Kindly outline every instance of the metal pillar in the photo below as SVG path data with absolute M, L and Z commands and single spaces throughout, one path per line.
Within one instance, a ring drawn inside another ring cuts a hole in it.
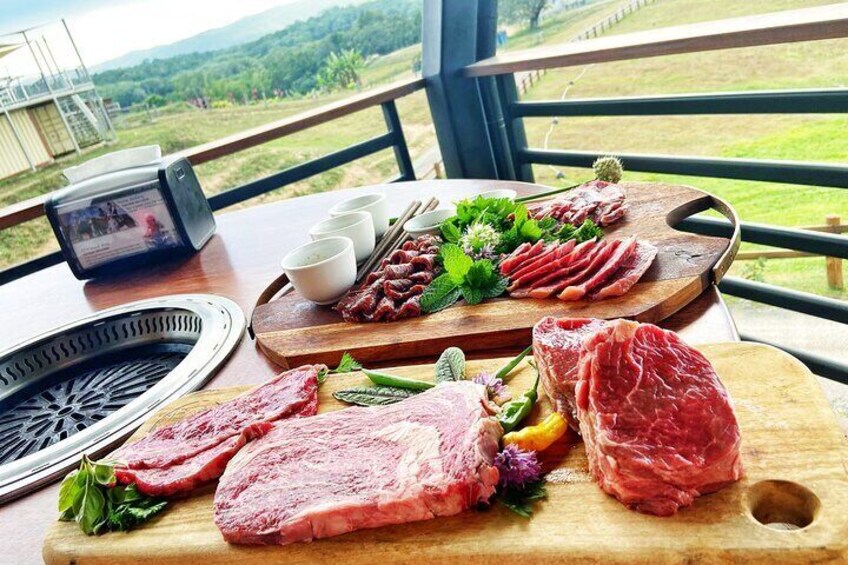
M 91 82 L 91 78 L 88 70 L 82 58 L 76 43 L 64 18 L 62 18 L 61 21 L 81 67 L 87 79 Z M 101 96 L 100 96 L 92 82 L 92 87 L 99 104 L 104 119 L 111 134 L 113 140 L 117 140 L 117 134 Z
M 36 55 L 31 42 L 24 30 L 21 34 L 29 49 L 32 56 L 38 67 L 40 74 L 46 85 L 65 128 L 69 135 L 75 150 L 78 155 L 81 154 L 81 150 L 63 110 L 50 83 L 44 73 L 44 71 Z
M 476 81 L 463 75 L 463 67 L 494 54 L 494 37 L 489 38 L 484 35 L 496 33 L 490 16 L 495 12 L 496 0 L 424 0 L 423 8 L 422 59 L 422 73 L 427 83 L 426 92 L 447 176 L 454 178 L 498 178 L 498 171 L 479 89 Z

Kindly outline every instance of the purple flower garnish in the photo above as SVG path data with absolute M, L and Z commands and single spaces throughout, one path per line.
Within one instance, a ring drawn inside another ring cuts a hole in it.
M 525 451 L 514 445 L 506 445 L 501 452 L 496 455 L 494 463 L 500 474 L 499 481 L 499 488 L 510 488 L 523 489 L 527 484 L 536 482 L 541 479 L 542 470 L 537 458 L 535 451 Z
M 481 372 L 472 379 L 474 383 L 482 385 L 486 387 L 489 398 L 500 404 L 510 399 L 511 395 L 507 386 L 503 383 L 502 379 L 488 372 Z

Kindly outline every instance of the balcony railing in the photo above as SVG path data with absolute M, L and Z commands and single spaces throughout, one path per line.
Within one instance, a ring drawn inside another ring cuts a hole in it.
M 382 106 L 387 132 L 347 148 L 209 197 L 215 211 L 390 147 L 394 149 L 399 172 L 396 181 L 415 178 L 394 100 L 426 87 L 431 114 L 448 176 L 533 180 L 532 165 L 589 166 L 602 151 L 549 150 L 527 146 L 523 119 L 531 117 L 645 116 L 720 114 L 811 114 L 848 112 L 848 88 L 698 94 L 529 102 L 519 100 L 514 73 L 677 54 L 848 37 L 848 3 L 614 36 L 495 55 L 496 2 L 492 0 L 424 0 L 424 79 L 403 81 L 183 152 L 193 164 L 207 162 L 371 107 Z M 620 154 L 627 170 L 841 188 L 848 188 L 848 167 L 822 163 L 642 154 Z M 719 286 L 727 294 L 848 325 L 848 306 L 844 302 L 728 276 Z M 743 241 L 840 258 L 848 258 L 848 238 L 833 234 L 743 222 L 741 232 Z M 0 210 L 0 230 L 43 216 L 43 196 Z M 848 365 L 784 347 L 820 375 L 848 384 Z M 62 261 L 57 252 L 0 272 L 0 284 Z M 710 235 L 727 235 L 731 228 L 726 221 L 697 217 L 682 221 L 680 228 Z

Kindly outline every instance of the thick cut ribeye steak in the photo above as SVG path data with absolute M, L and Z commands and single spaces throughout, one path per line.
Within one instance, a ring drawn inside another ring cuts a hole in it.
M 137 441 L 122 446 L 110 457 L 120 462 L 116 467 L 116 476 L 122 484 L 136 483 L 140 491 L 152 496 L 167 496 L 184 493 L 221 475 L 228 461 L 245 443 L 270 431 L 272 422 L 283 418 L 315 415 L 317 411 L 318 372 L 324 366 L 305 366 L 284 373 L 231 400 L 172 424 L 161 427 Z
M 355 407 L 309 418 L 279 421 L 271 432 L 244 447 L 230 462 L 219 483 L 214 499 L 214 521 L 228 542 L 250 544 L 285 544 L 333 536 L 357 530 L 452 515 L 489 500 L 498 482 L 498 471 L 493 465 L 502 431 L 492 413 L 484 387 L 468 381 L 446 383 L 394 405 L 364 408 Z
M 668 516 L 691 504 L 697 496 L 715 491 L 740 478 L 743 472 L 740 456 L 740 432 L 728 394 L 708 360 L 700 353 L 687 345 L 674 333 L 651 325 L 615 319 L 581 341 L 576 398 L 577 413 L 591 471 L 602 489 L 632 509 L 661 516 Z

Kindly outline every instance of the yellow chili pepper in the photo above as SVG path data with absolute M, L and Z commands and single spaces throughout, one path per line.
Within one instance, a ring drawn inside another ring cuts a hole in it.
M 546 449 L 559 439 L 564 436 L 568 428 L 566 421 L 557 413 L 553 413 L 542 422 L 534 426 L 529 426 L 517 431 L 508 433 L 502 437 L 504 445 L 512 444 L 524 450 L 531 451 L 542 451 Z

